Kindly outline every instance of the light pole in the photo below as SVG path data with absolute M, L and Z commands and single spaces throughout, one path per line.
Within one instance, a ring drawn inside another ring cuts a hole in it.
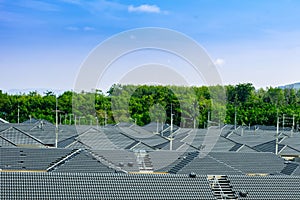
M 105 122 L 104 124 L 106 127 L 107 123 L 107 110 L 105 108 Z
M 277 124 L 276 139 L 275 150 L 275 154 L 278 155 L 278 142 L 279 128 L 279 116 L 277 116 Z
M 20 117 L 20 112 L 19 103 L 18 105 L 18 115 L 17 113 L 18 117 L 18 120 L 17 118 L 18 124 L 19 124 L 20 119 L 19 121 Z
M 209 128 L 210 118 L 210 111 L 208 111 L 207 124 L 207 130 Z
M 98 117 L 96 115 L 95 120 L 96 118 L 96 126 L 98 130 Z
M 171 118 L 170 133 L 170 151 L 172 151 L 172 146 L 173 134 L 172 136 L 173 132 L 173 114 L 174 116 L 172 109 L 172 102 L 171 105 Z
M 235 131 L 237 127 L 237 110 L 235 105 L 235 116 L 234 121 L 235 125 L 234 123 Z
M 283 114 L 283 130 L 284 132 L 285 124 L 285 114 Z
M 56 116 L 56 128 L 55 130 L 56 134 L 55 145 L 56 149 L 58 145 L 58 101 L 56 96 L 56 110 L 55 108 Z

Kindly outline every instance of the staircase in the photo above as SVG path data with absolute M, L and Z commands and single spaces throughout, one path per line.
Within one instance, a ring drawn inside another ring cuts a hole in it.
M 232 189 L 232 185 L 231 187 L 230 182 L 227 178 L 227 176 L 214 176 L 210 175 L 212 176 L 208 176 L 208 180 L 212 191 L 213 191 L 215 197 L 219 200 L 233 199 L 237 200 L 238 198 L 238 197 Z

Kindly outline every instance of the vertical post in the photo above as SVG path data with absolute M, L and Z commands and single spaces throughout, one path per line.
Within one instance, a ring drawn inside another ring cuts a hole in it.
M 207 124 L 207 130 L 209 128 L 210 116 L 210 111 L 208 111 Z
M 295 115 L 293 115 L 293 126 L 292 130 L 294 130 L 295 124 Z
M 291 132 L 291 136 L 293 136 L 293 133 L 295 129 L 295 115 L 293 115 L 293 123 Z
M 275 152 L 276 155 L 278 155 L 278 142 L 279 128 L 279 116 L 277 116 L 277 125 L 276 138 Z
M 76 115 L 74 113 L 74 122 L 75 126 L 77 121 L 76 120 Z
M 20 116 L 20 112 L 19 103 L 18 105 L 18 119 L 17 120 L 19 125 L 20 120 L 19 122 Z
M 159 120 L 157 120 L 157 126 L 156 133 L 158 133 Z
M 173 131 L 173 115 L 172 111 L 173 113 L 172 108 L 172 102 L 171 104 L 171 119 L 170 134 L 170 151 L 172 151 L 172 143 L 173 137 L 172 139 L 173 135 L 172 137 Z
M 96 126 L 98 130 L 98 117 L 96 115 L 95 120 L 96 118 Z
M 235 105 L 235 112 L 234 125 L 235 131 L 237 127 L 237 110 Z
M 107 123 L 107 110 L 105 108 L 105 122 L 104 124 L 106 127 Z
M 57 96 L 56 99 L 56 110 L 55 108 L 56 116 L 56 129 L 55 130 L 56 134 L 55 143 L 55 148 L 57 148 L 58 144 L 58 105 Z
M 244 134 L 244 127 L 242 125 L 242 129 L 241 136 L 245 135 Z
M 283 114 L 283 130 L 284 132 L 285 124 L 285 114 Z

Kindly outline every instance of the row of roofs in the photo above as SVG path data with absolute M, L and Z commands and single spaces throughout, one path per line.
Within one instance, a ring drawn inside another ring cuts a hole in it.
M 46 173 L 36 172 L 24 173 L 20 172 L 4 173 L 0 172 L 1 178 L 1 189 L 0 198 L 3 199 L 98 199 L 188 199 L 199 199 L 212 200 L 221 199 L 274 200 L 300 200 L 300 194 L 299 188 L 300 186 L 299 177 L 293 176 L 257 176 L 229 175 L 211 176 L 191 174 L 131 174 L 109 173 Z
M 233 126 L 227 125 L 221 128 L 213 127 L 206 129 L 174 128 L 174 132 L 170 136 L 170 127 L 166 125 L 162 131 L 156 132 L 156 124 L 152 123 L 144 127 L 140 127 L 133 124 L 121 124 L 113 126 L 107 126 L 103 127 L 82 125 L 83 126 L 58 125 L 58 140 L 57 144 L 59 148 L 107 149 L 108 150 L 118 149 L 139 150 L 168 150 L 185 151 L 198 150 L 220 152 L 271 152 L 276 153 L 276 146 L 280 155 L 288 156 L 290 155 L 295 156 L 300 155 L 300 133 L 285 130 L 279 132 L 278 136 L 276 136 L 276 130 L 262 129 L 257 128 L 253 129 L 243 128 L 234 129 Z M 34 123 L 12 124 L 6 123 L 0 124 L 0 146 L 3 147 L 34 147 L 43 148 L 55 146 L 56 138 L 56 128 L 53 124 L 42 121 L 38 121 Z M 278 145 L 276 145 L 276 137 L 278 138 Z
M 287 161 L 279 157 L 272 153 L 257 152 L 253 153 L 225 152 L 212 152 L 206 153 L 199 151 L 190 151 L 186 152 L 161 150 L 153 151 L 107 150 L 94 150 L 72 149 L 48 148 L 39 149 L 23 148 L 0 148 L 0 153 L 1 157 L 0 168 L 1 172 L 24 171 L 59 172 L 86 172 L 95 173 L 100 172 L 105 173 L 109 172 L 124 173 L 137 173 L 150 172 L 176 174 L 188 174 L 192 172 L 206 175 L 210 174 L 243 175 L 263 174 L 266 175 L 300 175 L 298 162 Z
M 235 128 L 230 125 L 205 129 L 193 129 L 174 127 L 174 132 L 170 133 L 170 126 L 166 125 L 159 129 L 155 122 L 142 127 L 125 123 L 103 127 L 97 126 L 77 126 L 59 125 L 58 129 L 52 124 L 43 120 L 33 120 L 20 124 L 0 123 L 0 153 L 1 199 L 296 199 L 300 199 L 300 168 L 299 164 L 300 146 L 300 134 L 287 129 L 281 130 L 277 136 L 275 127 L 241 127 Z M 277 148 L 280 156 L 275 154 Z M 57 147 L 55 147 L 57 137 Z

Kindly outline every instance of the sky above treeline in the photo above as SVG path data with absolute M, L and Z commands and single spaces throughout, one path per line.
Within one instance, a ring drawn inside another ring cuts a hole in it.
M 170 29 L 181 33 L 191 38 L 202 46 L 215 64 L 224 84 L 252 83 L 257 88 L 274 87 L 299 82 L 300 62 L 300 1 L 294 0 L 247 0 L 243 1 L 233 0 L 222 1 L 218 0 L 200 0 L 186 1 L 182 0 L 146 1 L 70 0 L 13 0 L 0 0 L 0 89 L 4 90 L 32 88 L 48 88 L 62 90 L 72 90 L 81 65 L 95 47 L 112 36 L 131 29 L 147 27 L 158 27 Z M 109 70 L 110 75 L 100 81 L 98 87 L 105 90 L 112 84 L 119 80 L 113 76 L 122 63 Z M 150 53 L 146 51 L 129 55 L 125 62 Z M 183 65 L 177 69 L 184 71 L 187 66 Z M 165 59 L 177 59 L 167 54 Z M 157 52 L 150 52 L 154 58 Z M 162 57 L 167 53 L 162 53 Z

